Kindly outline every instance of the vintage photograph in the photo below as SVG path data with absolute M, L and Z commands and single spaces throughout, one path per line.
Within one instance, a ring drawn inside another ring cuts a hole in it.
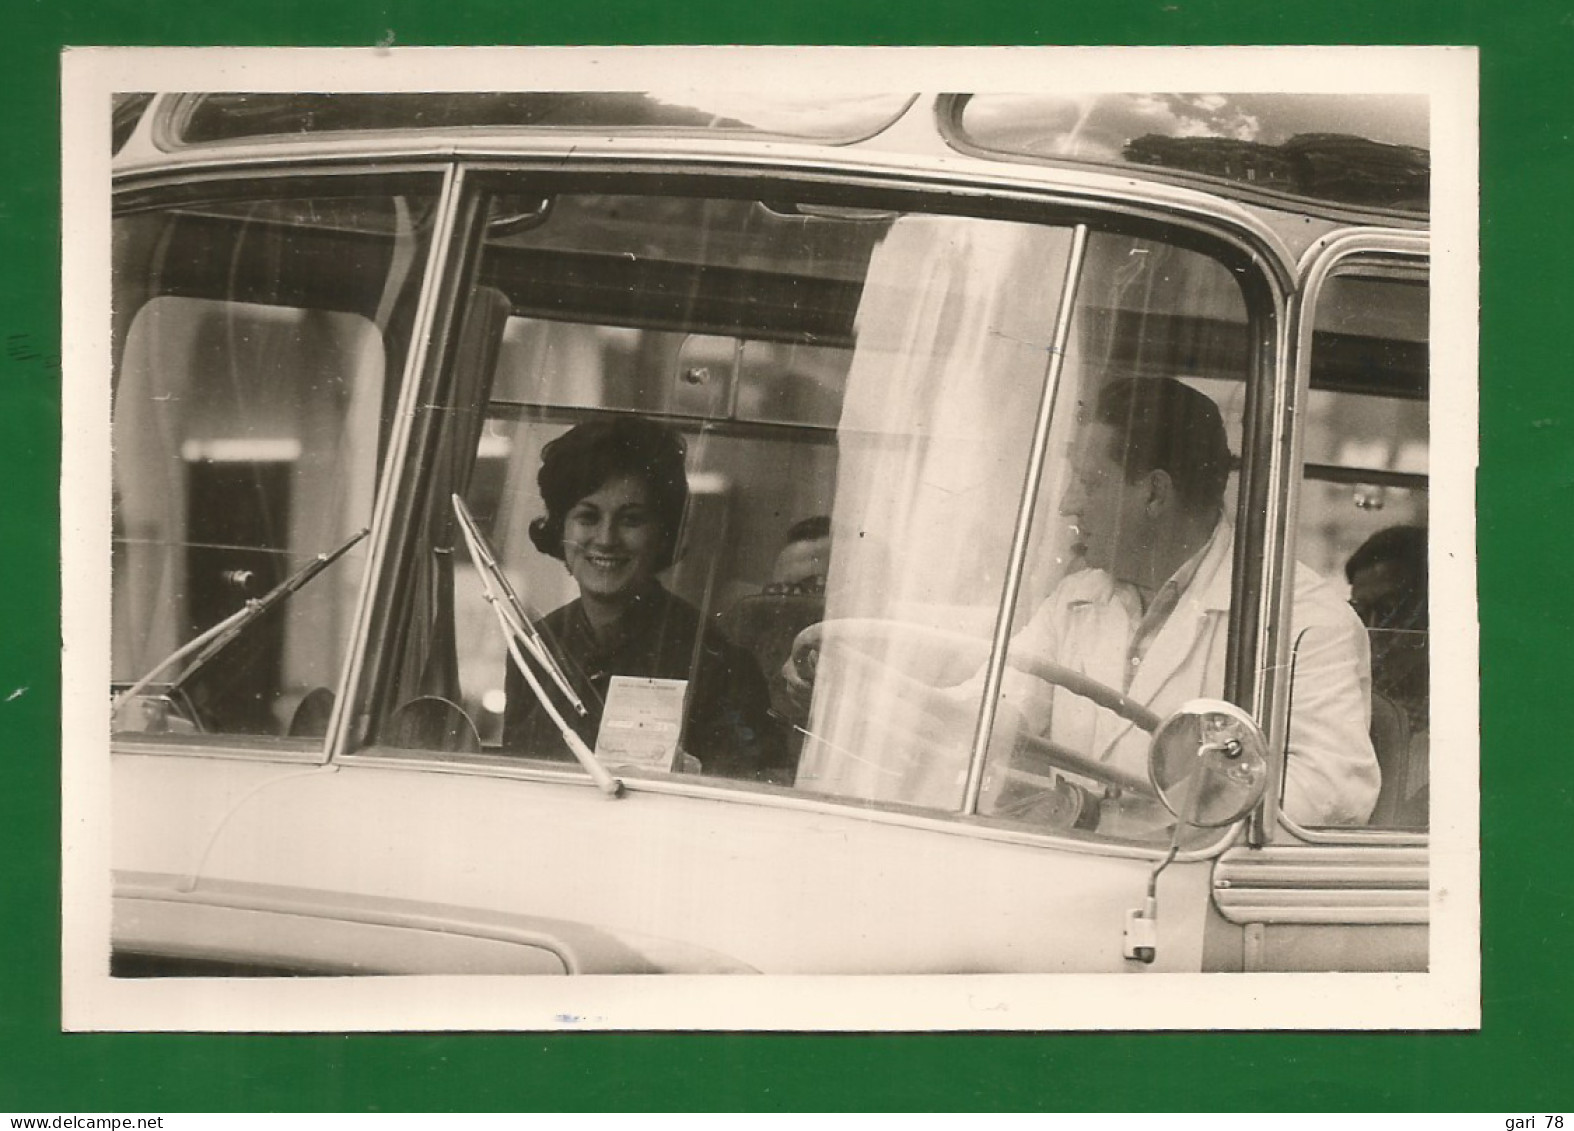
M 66 321 L 84 333 L 67 358 L 66 645 L 66 1027 L 227 1029 L 554 1028 L 864 1029 L 1469 1027 L 1478 1023 L 1474 536 L 1475 57 L 1449 49 L 1203 51 L 91 51 L 67 53 Z

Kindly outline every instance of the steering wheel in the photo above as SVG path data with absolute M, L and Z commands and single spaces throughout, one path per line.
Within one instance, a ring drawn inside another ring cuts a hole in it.
M 926 705 L 938 717 L 954 716 L 966 710 L 943 692 L 857 647 L 857 638 L 865 633 L 873 640 L 938 649 L 959 662 L 977 668 L 988 651 L 988 643 L 976 637 L 938 628 L 896 621 L 851 619 L 810 626 L 796 639 L 786 667 L 793 668 L 806 648 L 833 649 L 838 659 L 873 672 Z M 1076 750 L 1044 737 L 1018 732 L 1012 760 L 1018 768 L 1036 772 L 1060 770 L 1154 800 L 1157 794 L 1148 778 L 1096 760 Z M 1150 733 L 1163 721 L 1156 713 L 1112 687 L 1058 663 L 1038 657 L 1008 653 L 1008 667 L 1087 699 Z

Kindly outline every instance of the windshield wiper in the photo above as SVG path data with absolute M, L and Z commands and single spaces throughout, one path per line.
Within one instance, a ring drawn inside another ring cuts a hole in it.
M 489 579 L 496 587 L 486 586 L 485 598 L 493 604 L 505 626 L 526 648 L 548 673 L 581 717 L 587 716 L 588 711 L 526 611 L 523 603 L 504 574 L 489 544 L 462 498 L 456 494 L 452 496 L 453 506 L 472 557 L 485 573 L 484 582 Z
M 169 691 L 176 691 L 216 655 L 242 634 L 248 626 L 285 599 L 299 590 L 368 535 L 369 530 L 363 528 L 332 551 L 318 555 L 261 597 L 247 600 L 241 608 L 186 643 L 162 660 L 113 700 L 112 709 L 116 711 L 133 700 L 152 683 L 159 674 L 194 653 L 196 658 L 167 686 Z
M 496 616 L 512 661 L 526 681 L 536 699 L 557 727 L 566 745 L 600 789 L 612 797 L 623 796 L 624 784 L 607 770 L 555 706 L 521 651 L 522 646 L 538 662 L 568 698 L 582 717 L 588 713 L 528 616 L 463 499 L 456 493 L 450 499 L 472 559 L 477 565 L 485 599 Z

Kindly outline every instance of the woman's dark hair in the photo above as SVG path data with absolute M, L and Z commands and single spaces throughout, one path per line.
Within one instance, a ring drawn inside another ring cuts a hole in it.
M 530 522 L 529 534 L 538 551 L 563 560 L 564 525 L 570 509 L 613 479 L 626 476 L 638 479 L 648 486 L 652 509 L 665 538 L 655 563 L 658 571 L 671 565 L 676 556 L 677 540 L 688 498 L 684 440 L 676 431 L 664 425 L 637 416 L 585 422 L 545 445 L 537 481 L 547 514 Z

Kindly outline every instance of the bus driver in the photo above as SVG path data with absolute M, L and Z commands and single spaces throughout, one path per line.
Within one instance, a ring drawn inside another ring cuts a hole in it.
M 1071 477 L 1060 511 L 1075 522 L 1084 568 L 1066 576 L 1011 643 L 1012 654 L 1054 661 L 1126 694 L 1162 717 L 1198 696 L 1218 697 L 1223 690 L 1234 531 L 1221 508 L 1231 460 L 1224 425 L 1214 401 L 1176 379 L 1120 379 L 1103 386 L 1073 445 Z M 1349 606 L 1326 580 L 1297 565 L 1292 609 L 1293 693 L 1283 798 L 1285 814 L 1302 825 L 1352 825 L 1366 822 L 1377 797 L 1380 775 L 1369 733 L 1370 664 L 1366 633 Z M 1017 715 L 1024 729 L 1140 775 L 1146 771 L 1146 734 L 1093 703 L 1008 665 L 1000 694 L 1002 717 Z M 813 627 L 801 636 L 783 674 L 800 702 L 808 703 L 812 674 L 804 653 L 818 643 Z M 978 699 L 984 678 L 981 672 L 955 690 Z

